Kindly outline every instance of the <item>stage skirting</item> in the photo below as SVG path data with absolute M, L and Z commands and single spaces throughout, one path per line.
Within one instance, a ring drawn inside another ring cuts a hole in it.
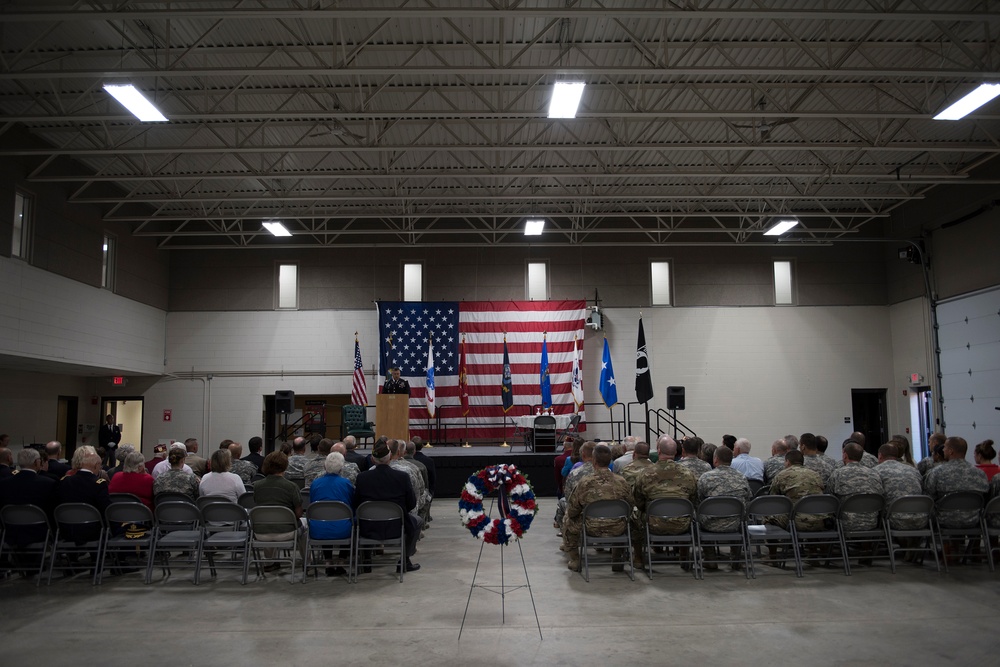
M 469 476 L 488 466 L 503 463 L 511 463 L 517 466 L 522 473 L 528 477 L 536 496 L 555 496 L 557 492 L 553 468 L 555 453 L 514 453 L 504 450 L 500 453 L 478 453 L 476 449 L 488 449 L 492 450 L 500 448 L 475 448 L 458 450 L 435 447 L 430 451 L 425 449 L 423 452 L 433 457 L 437 476 L 436 485 L 436 498 L 458 498 Z M 434 513 L 438 514 L 440 510 L 436 509 Z

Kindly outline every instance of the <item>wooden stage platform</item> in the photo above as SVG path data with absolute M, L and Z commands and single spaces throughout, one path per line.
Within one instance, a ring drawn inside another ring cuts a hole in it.
M 524 446 L 520 444 L 506 448 L 498 446 L 476 445 L 468 448 L 448 446 L 436 446 L 423 449 L 423 453 L 433 458 L 437 474 L 436 489 L 436 498 L 458 498 L 469 476 L 486 467 L 500 463 L 513 463 L 528 478 L 536 496 L 555 496 L 557 491 L 553 469 L 553 462 L 556 456 L 554 452 L 538 453 L 526 452 Z

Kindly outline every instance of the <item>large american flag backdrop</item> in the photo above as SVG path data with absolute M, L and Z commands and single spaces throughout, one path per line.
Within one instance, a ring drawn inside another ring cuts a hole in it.
M 528 414 L 540 403 L 540 364 L 543 333 L 547 341 L 553 413 L 570 414 L 575 412 L 572 389 L 575 338 L 582 367 L 586 301 L 565 301 L 419 302 L 379 302 L 380 375 L 386 377 L 386 363 L 396 364 L 410 384 L 410 433 L 426 438 L 429 420 L 425 395 L 427 371 L 428 335 L 432 333 L 435 364 L 435 401 L 441 422 L 455 436 L 481 439 L 510 437 L 513 433 L 511 417 Z M 505 333 L 511 364 L 514 405 L 504 414 L 501 395 L 504 337 Z M 459 395 L 459 351 L 464 333 L 469 401 L 468 433 Z

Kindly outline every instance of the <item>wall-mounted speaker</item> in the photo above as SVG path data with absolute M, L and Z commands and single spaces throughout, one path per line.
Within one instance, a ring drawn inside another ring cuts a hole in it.
M 275 412 L 278 414 L 291 414 L 294 410 L 294 391 L 288 390 L 280 390 L 275 392 Z
M 681 386 L 667 386 L 667 410 L 685 410 L 685 387 Z

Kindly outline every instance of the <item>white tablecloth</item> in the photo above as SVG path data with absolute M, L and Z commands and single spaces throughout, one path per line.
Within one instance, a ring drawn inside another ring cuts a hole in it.
M 536 415 L 523 415 L 514 418 L 516 423 L 522 428 L 529 429 L 533 428 Z M 562 414 L 557 415 L 552 415 L 556 421 L 556 428 L 559 430 L 565 430 L 569 425 L 572 415 Z

